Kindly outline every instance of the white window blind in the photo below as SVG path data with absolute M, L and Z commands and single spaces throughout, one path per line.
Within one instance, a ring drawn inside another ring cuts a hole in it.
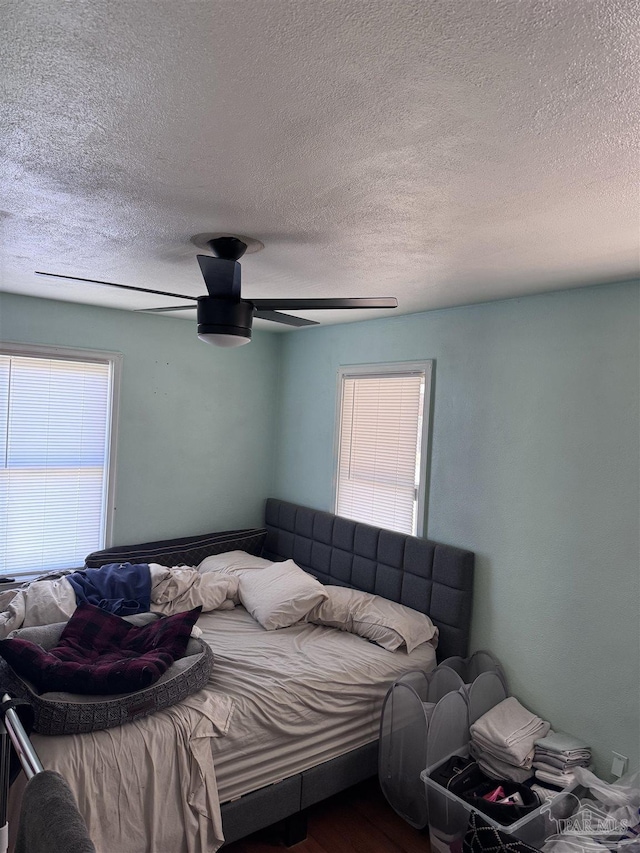
M 421 459 L 425 401 L 425 370 L 402 371 L 373 373 L 373 365 L 371 373 L 342 374 L 336 499 L 336 514 L 378 526 L 412 534 L 417 533 L 422 466 Z
M 107 520 L 108 477 L 112 407 L 113 365 L 112 361 L 84 361 L 0 353 L 0 574 L 15 577 L 32 577 L 45 571 L 83 566 L 85 554 L 104 546 Z

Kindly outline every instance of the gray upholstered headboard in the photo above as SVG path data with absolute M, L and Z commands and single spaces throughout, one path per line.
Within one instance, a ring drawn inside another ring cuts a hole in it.
M 310 571 L 323 583 L 352 587 L 376 594 L 426 613 L 440 630 L 438 658 L 467 654 L 471 614 L 474 556 L 472 552 L 427 540 L 370 526 L 321 511 L 270 498 L 266 502 L 265 519 L 267 534 L 262 555 L 271 560 L 293 559 L 299 566 Z

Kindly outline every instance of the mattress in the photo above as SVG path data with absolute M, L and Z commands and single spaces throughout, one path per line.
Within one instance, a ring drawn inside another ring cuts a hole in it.
M 208 688 L 235 698 L 233 717 L 226 736 L 211 741 L 220 801 L 227 802 L 378 739 L 381 707 L 386 691 L 393 680 L 408 671 L 418 669 L 429 671 L 436 665 L 435 650 L 429 643 L 422 644 L 411 655 L 403 651 L 390 652 L 360 637 L 323 626 L 301 623 L 275 631 L 265 631 L 242 607 L 232 611 L 203 614 L 197 623 L 214 652 L 215 664 Z

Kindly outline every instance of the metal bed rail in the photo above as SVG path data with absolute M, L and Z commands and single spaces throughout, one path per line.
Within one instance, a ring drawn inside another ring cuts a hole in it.
M 6 693 L 2 696 L 0 707 L 2 714 L 0 720 L 0 853 L 5 853 L 8 849 L 8 822 L 7 818 L 10 781 L 10 773 L 12 746 L 26 776 L 28 780 L 44 769 L 15 708 L 18 707 L 28 708 L 32 714 L 31 706 L 23 700 L 15 700 Z

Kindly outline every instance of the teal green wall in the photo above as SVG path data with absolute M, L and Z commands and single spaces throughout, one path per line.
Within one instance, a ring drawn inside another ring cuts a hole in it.
M 637 283 L 583 289 L 368 322 L 301 330 L 283 341 L 282 389 L 276 495 L 316 508 L 331 509 L 337 368 L 345 364 L 435 359 L 435 392 L 429 513 L 424 535 L 476 551 L 477 561 L 472 646 L 492 649 L 505 662 L 513 693 L 557 727 L 585 736 L 595 746 L 601 772 L 610 770 L 612 749 L 624 753 L 638 767 L 640 686 L 638 679 L 639 626 L 640 298 Z
M 4 340 L 123 352 L 117 456 L 114 543 L 119 544 L 262 524 L 264 501 L 272 491 L 280 337 L 256 331 L 250 347 L 224 350 L 198 342 L 194 324 L 164 317 L 5 294 L 0 297 L 0 337 Z
M 342 364 L 435 359 L 434 433 L 427 536 L 474 550 L 477 560 L 472 646 L 492 648 L 505 662 L 513 692 L 555 725 L 591 739 L 603 772 L 609 769 L 611 749 L 624 753 L 638 767 L 639 650 L 640 292 L 637 283 L 585 289 L 347 325 L 306 329 L 283 335 L 256 332 L 252 345 L 232 351 L 198 343 L 191 322 L 4 294 L 0 298 L 0 335 L 6 340 L 114 350 L 124 353 L 118 455 L 115 542 L 122 543 L 260 523 L 264 498 L 270 494 L 320 508 L 331 509 L 337 368 Z

